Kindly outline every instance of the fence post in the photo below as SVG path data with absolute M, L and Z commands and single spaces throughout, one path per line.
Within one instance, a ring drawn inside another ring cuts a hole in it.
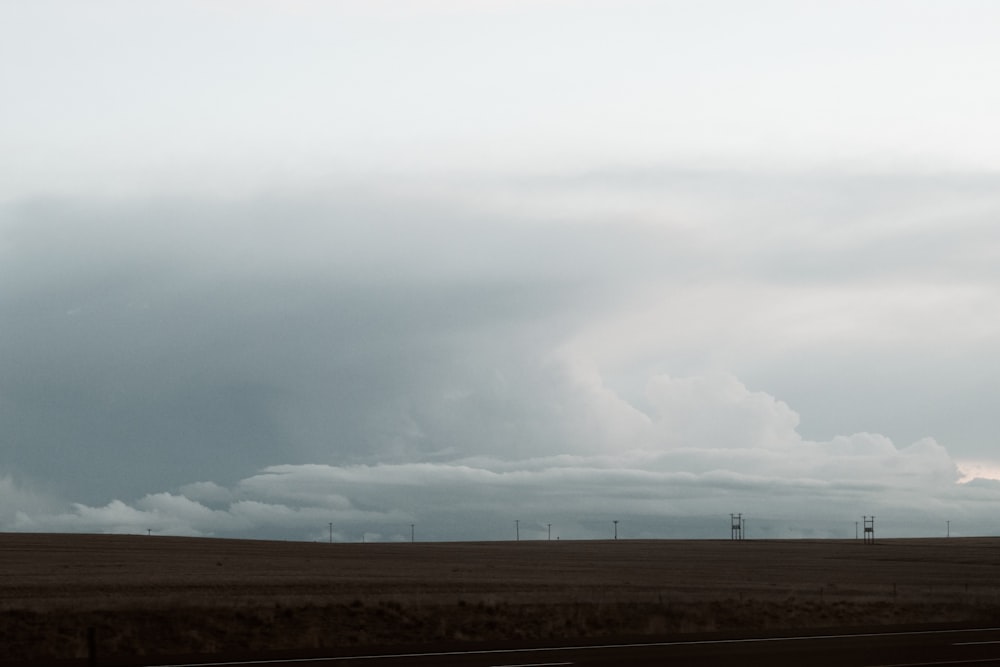
M 88 663 L 89 667 L 97 667 L 97 646 L 96 627 L 89 627 L 87 632 L 88 640 Z

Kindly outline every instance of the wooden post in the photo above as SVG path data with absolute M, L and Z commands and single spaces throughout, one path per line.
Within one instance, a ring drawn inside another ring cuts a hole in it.
M 88 663 L 89 667 L 97 667 L 97 636 L 96 628 L 92 627 L 89 627 L 87 632 L 88 640 Z

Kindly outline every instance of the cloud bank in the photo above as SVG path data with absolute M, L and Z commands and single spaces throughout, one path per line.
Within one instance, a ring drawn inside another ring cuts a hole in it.
M 956 535 L 989 524 L 992 503 L 1000 498 L 1000 483 L 957 484 L 961 473 L 945 448 L 929 438 L 901 448 L 882 435 L 862 433 L 822 442 L 804 441 L 796 431 L 797 416 L 787 405 L 762 392 L 752 392 L 731 375 L 681 379 L 661 375 L 650 379 L 648 390 L 654 413 L 630 415 L 639 420 L 630 439 L 596 437 L 604 449 L 587 455 L 541 452 L 533 458 L 474 456 L 450 461 L 338 466 L 314 464 L 270 466 L 229 486 L 197 481 L 170 491 L 149 494 L 130 504 L 117 499 L 99 507 L 77 504 L 65 512 L 17 511 L 5 528 L 21 531 L 113 532 L 351 541 L 408 540 L 418 526 L 420 540 L 512 540 L 515 521 L 523 539 L 547 539 L 551 525 L 556 539 L 606 538 L 612 521 L 619 520 L 622 538 L 725 537 L 729 512 L 743 512 L 752 537 L 850 537 L 860 514 L 879 515 L 881 536 L 938 535 L 945 521 L 951 521 Z M 3 488 L 6 507 L 28 504 L 8 482 Z M 579 385 L 575 389 L 598 404 L 609 401 L 607 394 L 595 397 L 595 388 Z
M 999 236 L 990 221 L 1000 205 L 990 176 L 834 172 L 783 177 L 727 171 L 693 173 L 664 167 L 623 174 L 610 170 L 510 181 L 457 179 L 435 189 L 390 182 L 375 190 L 231 200 L 198 198 L 23 200 L 0 208 L 0 407 L 6 530 L 94 530 L 321 539 L 332 522 L 340 539 L 402 539 L 416 523 L 426 539 L 503 539 L 516 519 L 536 528 L 552 523 L 565 538 L 603 536 L 611 520 L 628 521 L 633 536 L 718 536 L 717 519 L 737 511 L 758 519 L 758 535 L 845 535 L 862 513 L 890 517 L 900 533 L 931 534 L 948 519 L 956 532 L 993 533 L 988 504 L 996 490 L 985 480 L 995 468 L 995 411 L 987 410 L 1000 330 Z

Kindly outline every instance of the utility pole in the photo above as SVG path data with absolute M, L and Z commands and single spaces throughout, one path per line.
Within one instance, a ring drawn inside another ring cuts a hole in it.
M 519 520 L 515 520 L 515 540 L 519 542 Z
M 855 521 L 855 540 L 859 539 L 859 522 Z
M 333 525 L 331 521 L 329 524 L 329 541 L 332 545 L 332 525 Z
M 551 523 L 549 523 L 547 524 L 548 532 L 548 541 L 551 541 Z
M 950 538 L 950 520 L 946 520 L 946 537 Z
M 411 531 L 411 543 L 414 543 L 415 539 L 415 524 L 411 523 L 410 525 Z
M 617 540 L 618 538 L 618 525 L 619 521 L 617 520 L 613 520 L 614 528 L 614 539 Z

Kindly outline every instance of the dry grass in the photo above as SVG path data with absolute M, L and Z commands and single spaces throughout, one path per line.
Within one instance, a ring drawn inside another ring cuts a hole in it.
M 1000 539 L 892 540 L 869 547 L 853 541 L 589 541 L 392 544 L 325 544 L 154 537 L 0 534 L 0 661 L 86 656 L 85 628 L 97 628 L 103 654 L 162 654 L 257 649 L 311 648 L 454 640 L 533 639 L 674 633 L 739 628 L 791 628 L 990 619 L 1000 611 Z

